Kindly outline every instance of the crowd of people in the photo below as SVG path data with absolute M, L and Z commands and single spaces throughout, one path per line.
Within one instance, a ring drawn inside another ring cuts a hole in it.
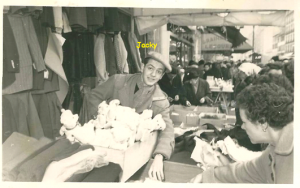
M 238 93 L 248 85 L 250 84 L 254 76 L 263 75 L 268 73 L 273 74 L 283 75 L 288 79 L 292 86 L 294 85 L 294 64 L 293 60 L 289 60 L 289 62 L 284 63 L 279 61 L 265 64 L 261 63 L 255 64 L 244 61 L 236 61 L 206 62 L 201 59 L 198 63 L 192 60 L 188 63 L 188 66 L 184 67 L 178 63 L 171 63 L 172 67 L 172 72 L 164 75 L 158 83 L 160 87 L 168 96 L 169 102 L 172 104 L 180 104 L 185 106 L 198 105 L 212 105 L 213 101 L 213 96 L 210 90 L 208 82 L 206 81 L 208 77 L 216 78 L 231 82 L 234 87 L 234 92 L 227 97 L 231 100 L 231 106 L 235 108 L 235 100 Z

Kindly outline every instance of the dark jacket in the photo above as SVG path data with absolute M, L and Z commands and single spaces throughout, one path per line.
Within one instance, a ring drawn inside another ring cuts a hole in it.
M 190 81 L 185 82 L 180 92 L 180 101 L 182 105 L 186 105 L 186 101 L 188 101 L 193 105 L 200 105 L 207 104 L 207 100 L 202 104 L 201 102 L 200 104 L 200 99 L 204 97 L 207 97 L 212 98 L 211 93 L 208 82 L 200 78 L 199 77 L 197 93 L 195 94 L 193 85 L 190 82 Z

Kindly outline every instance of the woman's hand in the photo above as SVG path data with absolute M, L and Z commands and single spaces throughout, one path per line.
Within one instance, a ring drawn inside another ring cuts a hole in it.
M 157 154 L 157 156 L 156 154 L 153 162 L 148 173 L 150 179 L 159 180 L 157 181 L 162 181 L 164 180 L 163 165 L 163 156 L 161 154 Z
M 176 95 L 175 97 L 175 101 L 178 101 L 179 99 L 179 95 Z
M 191 179 L 189 183 L 202 183 L 202 178 L 203 178 L 202 174 L 203 173 L 199 174 L 195 177 L 192 179 Z

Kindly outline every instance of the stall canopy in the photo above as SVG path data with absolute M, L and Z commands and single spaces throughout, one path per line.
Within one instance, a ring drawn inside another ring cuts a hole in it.
M 285 18 L 286 10 L 244 10 L 222 9 L 180 9 L 158 8 L 135 8 L 134 11 L 135 20 L 137 24 L 138 32 L 142 35 L 168 23 L 170 23 L 181 26 L 244 26 L 248 25 L 267 26 L 285 26 Z
M 253 49 L 252 46 L 251 46 L 246 42 L 243 43 L 237 47 L 233 47 L 231 43 L 218 33 L 204 33 L 203 36 L 203 42 L 201 47 L 201 51 L 207 53 L 218 53 L 226 55 L 228 55 L 232 53 L 244 53 Z

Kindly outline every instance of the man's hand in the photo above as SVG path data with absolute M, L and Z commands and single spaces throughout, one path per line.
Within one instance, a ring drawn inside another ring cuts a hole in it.
M 192 179 L 191 179 L 189 183 L 202 183 L 202 178 L 203 178 L 202 174 L 203 173 L 199 174 L 195 177 Z
M 163 156 L 161 154 L 157 154 L 155 157 L 153 162 L 148 173 L 150 179 L 159 180 L 157 181 L 162 181 L 164 180 L 163 165 Z
M 205 102 L 205 98 L 204 97 L 200 99 L 200 103 L 204 103 Z
M 188 101 L 186 101 L 186 106 L 190 107 L 191 105 L 192 104 Z
M 178 101 L 179 99 L 179 95 L 176 95 L 175 97 L 175 101 Z

